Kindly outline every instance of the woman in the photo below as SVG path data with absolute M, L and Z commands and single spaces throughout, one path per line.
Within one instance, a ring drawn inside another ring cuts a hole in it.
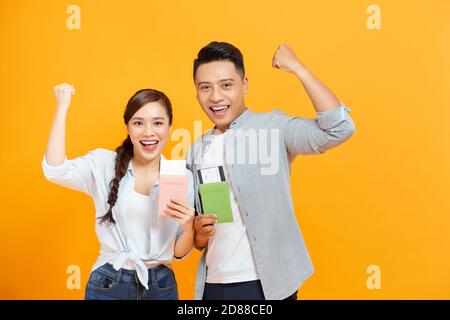
M 137 91 L 129 100 L 124 113 L 124 121 L 127 128 L 128 136 L 114 152 L 103 149 L 97 149 L 72 160 L 67 160 L 65 149 L 65 127 L 66 115 L 71 102 L 71 96 L 76 92 L 70 84 L 61 84 L 54 88 L 57 104 L 56 113 L 42 165 L 45 177 L 49 180 L 63 186 L 89 194 L 94 199 L 96 211 L 96 231 L 101 247 L 99 256 L 93 268 L 86 287 L 85 299 L 178 299 L 177 283 L 170 265 L 171 261 L 183 258 L 192 250 L 194 237 L 193 224 L 194 213 L 193 204 L 192 174 L 188 170 L 189 184 L 189 203 L 174 198 L 164 211 L 168 216 L 157 215 L 158 183 L 160 159 L 164 159 L 162 152 L 170 133 L 172 121 L 172 104 L 165 94 L 156 90 L 146 89 Z

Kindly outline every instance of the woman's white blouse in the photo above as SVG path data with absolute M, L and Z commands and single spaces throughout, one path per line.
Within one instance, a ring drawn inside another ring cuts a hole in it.
M 104 149 L 96 149 L 80 157 L 70 160 L 65 159 L 63 164 L 56 166 L 49 166 L 44 155 L 42 165 L 44 174 L 47 179 L 59 185 L 80 191 L 89 195 L 94 199 L 96 213 L 95 228 L 100 244 L 100 254 L 92 269 L 93 270 L 107 263 L 111 263 L 117 271 L 121 268 L 130 269 L 135 269 L 142 285 L 148 289 L 148 273 L 147 269 L 162 264 L 169 266 L 173 259 L 180 260 L 174 257 L 175 240 L 183 234 L 183 229 L 177 222 L 168 217 L 159 215 L 157 211 L 159 183 L 155 183 L 147 196 L 138 193 L 134 190 L 135 178 L 131 160 L 128 166 L 127 172 L 120 182 L 117 200 L 112 212 L 115 224 L 106 223 L 100 224 L 99 219 L 109 210 L 108 199 L 110 181 L 115 177 L 115 162 L 116 152 Z M 189 179 L 188 188 L 188 204 L 193 206 L 194 201 L 192 172 L 186 170 Z

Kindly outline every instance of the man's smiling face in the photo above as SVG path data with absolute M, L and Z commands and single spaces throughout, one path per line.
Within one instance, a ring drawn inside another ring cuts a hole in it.
M 198 68 L 195 77 L 195 82 L 197 94 L 197 98 L 203 110 L 220 131 L 224 132 L 229 126 L 245 109 L 244 96 L 247 92 L 248 84 L 248 80 L 238 73 L 233 63 L 225 60 L 226 61 L 217 61 L 201 64 Z

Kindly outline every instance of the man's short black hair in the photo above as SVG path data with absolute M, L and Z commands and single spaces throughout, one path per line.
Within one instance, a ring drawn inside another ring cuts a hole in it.
M 226 42 L 219 42 L 215 41 L 211 42 L 199 51 L 197 57 L 194 61 L 194 65 L 193 76 L 195 81 L 196 72 L 199 66 L 203 64 L 215 61 L 229 61 L 233 63 L 237 71 L 244 79 L 245 71 L 242 53 L 241 53 L 239 49 L 232 45 Z

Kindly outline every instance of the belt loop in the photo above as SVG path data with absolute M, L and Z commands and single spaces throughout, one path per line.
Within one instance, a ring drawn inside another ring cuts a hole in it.
M 121 268 L 117 271 L 116 276 L 115 278 L 116 282 L 120 282 L 120 281 L 122 274 L 122 268 Z
M 150 270 L 151 274 L 151 280 L 152 286 L 155 286 L 156 284 L 156 275 L 155 268 L 151 268 L 147 270 Z
M 138 288 L 140 288 L 140 281 L 138 277 L 137 270 L 136 268 L 134 271 L 134 276 L 137 289 Z

